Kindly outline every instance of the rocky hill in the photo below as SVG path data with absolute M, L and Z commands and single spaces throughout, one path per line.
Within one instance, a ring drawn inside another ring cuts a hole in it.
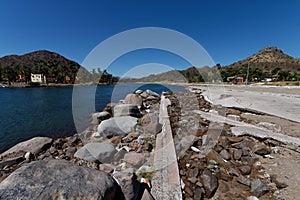
M 291 72 L 300 72 L 300 59 L 296 58 L 293 57 L 286 54 L 281 50 L 276 47 L 271 47 L 267 46 L 261 50 L 257 53 L 247 58 L 237 62 L 235 62 L 227 67 L 235 68 L 239 68 L 241 67 L 249 64 L 251 68 L 258 68 L 265 72 L 270 72 L 276 68 L 278 68 Z
M 46 78 L 46 83 L 72 84 L 76 81 L 78 83 L 89 83 L 110 84 L 118 81 L 118 77 L 114 77 L 111 73 L 110 75 L 106 70 L 103 71 L 99 68 L 90 72 L 80 65 L 74 61 L 68 59 L 61 55 L 57 53 L 44 50 L 40 50 L 22 55 L 15 55 L 5 56 L 0 59 L 0 83 L 2 82 L 10 84 L 21 82 L 26 84 L 31 84 L 31 73 L 36 74 L 41 74 Z
M 49 82 L 63 83 L 66 81 L 66 77 L 69 77 L 67 82 L 74 83 L 76 75 L 78 71 L 81 66 L 77 63 L 62 56 L 56 53 L 44 50 L 40 50 L 22 55 L 15 55 L 5 56 L 0 59 L 0 78 L 12 82 L 20 81 L 29 82 L 31 73 L 39 73 L 45 75 L 48 79 Z

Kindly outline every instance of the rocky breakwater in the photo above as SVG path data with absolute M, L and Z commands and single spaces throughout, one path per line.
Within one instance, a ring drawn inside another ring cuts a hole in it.
M 153 176 L 153 154 L 155 146 L 156 135 L 160 132 L 162 127 L 158 120 L 159 110 L 160 95 L 150 90 L 143 91 L 138 90 L 133 94 L 128 94 L 122 103 L 117 104 L 113 103 L 108 104 L 103 111 L 92 114 L 89 127 L 81 133 L 70 137 L 59 138 L 55 140 L 44 137 L 38 137 L 21 143 L 1 154 L 0 161 L 0 199 L 13 199 L 17 198 L 28 199 L 71 199 L 75 198 L 86 199 L 153 199 L 151 192 L 151 180 Z
M 270 163 L 277 166 L 279 162 L 275 158 L 280 156 L 280 151 L 284 144 L 271 138 L 260 138 L 254 137 L 248 134 L 239 136 L 235 136 L 231 131 L 233 126 L 226 123 L 215 123 L 199 116 L 195 110 L 199 110 L 208 113 L 217 113 L 225 117 L 236 120 L 241 120 L 244 111 L 232 108 L 228 108 L 217 105 L 213 105 L 205 100 L 200 90 L 187 90 L 187 93 L 178 93 L 168 96 L 172 103 L 169 109 L 169 113 L 178 159 L 181 181 L 182 190 L 184 199 L 249 199 L 253 200 L 258 199 L 293 199 L 283 195 L 281 191 L 290 186 L 284 181 L 277 179 L 279 174 L 273 173 L 266 169 L 265 164 Z

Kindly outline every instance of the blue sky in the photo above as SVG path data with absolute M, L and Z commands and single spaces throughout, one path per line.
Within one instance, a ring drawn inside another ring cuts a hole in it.
M 22 54 L 37 50 L 44 49 L 56 52 L 79 63 L 83 62 L 85 58 L 99 43 L 112 36 L 126 30 L 142 27 L 162 27 L 175 30 L 187 35 L 202 45 L 216 63 L 226 65 L 249 56 L 268 45 L 277 46 L 291 56 L 300 58 L 300 14 L 299 10 L 300 4 L 297 0 L 292 1 L 252 0 L 214 0 L 182 1 L 130 0 L 77 1 L 68 0 L 64 1 L 53 0 L 49 1 L 31 0 L 0 0 L 0 18 L 1 22 L 0 37 L 0 57 L 12 54 Z M 115 61 L 110 71 L 117 75 L 121 75 L 132 67 L 138 65 L 155 62 L 165 64 L 177 69 L 183 69 L 189 66 L 188 62 L 168 53 L 148 50 L 128 54 Z

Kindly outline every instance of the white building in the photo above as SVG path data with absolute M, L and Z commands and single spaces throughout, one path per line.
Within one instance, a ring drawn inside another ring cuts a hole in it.
M 43 81 L 42 76 L 43 78 L 42 74 L 31 74 L 31 82 L 33 82 L 42 83 Z

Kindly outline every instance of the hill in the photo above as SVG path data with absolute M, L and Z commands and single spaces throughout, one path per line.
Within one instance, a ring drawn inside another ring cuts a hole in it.
M 5 56 L 0 59 L 0 82 L 8 82 L 9 84 L 12 82 L 21 82 L 30 83 L 31 79 L 31 73 L 36 74 L 41 74 L 46 77 L 47 83 L 65 83 L 72 84 L 76 81 L 81 83 L 96 82 L 106 84 L 114 82 L 118 79 L 117 78 L 108 73 L 106 70 L 102 71 L 99 68 L 98 71 L 89 72 L 83 67 L 74 61 L 68 59 L 61 55 L 57 53 L 44 50 L 40 50 L 22 55 L 15 55 Z
M 240 61 L 234 63 L 226 67 L 238 68 L 249 63 L 251 67 L 256 67 L 261 69 L 261 70 L 270 72 L 276 68 L 280 68 L 291 72 L 299 72 L 300 70 L 300 59 L 296 58 L 293 57 L 286 54 L 281 50 L 276 47 L 271 47 L 267 46 L 261 50 L 257 53 L 247 58 Z
M 44 50 L 40 50 L 22 55 L 21 56 L 17 55 L 3 56 L 5 57 L 0 58 L 0 74 L 1 79 L 6 80 L 10 82 L 17 82 L 15 81 L 24 82 L 29 82 L 30 80 L 31 73 L 42 74 L 46 76 L 48 82 L 63 83 L 74 83 L 76 76 L 78 71 L 81 66 L 77 63 L 62 56 L 56 53 Z
M 177 83 L 198 82 L 203 82 L 209 78 L 207 77 L 213 77 L 209 75 L 212 74 L 213 69 L 206 66 L 202 68 L 196 68 L 194 66 L 184 70 L 173 70 L 159 74 L 146 76 L 147 77 L 128 79 L 130 78 L 123 79 L 120 81 L 125 82 L 158 82 L 173 83 Z
M 274 80 L 279 80 L 283 81 L 290 80 L 299 80 L 300 68 L 300 59 L 290 56 L 286 54 L 281 50 L 276 47 L 271 47 L 267 46 L 259 51 L 259 52 L 247 58 L 224 67 L 221 70 L 223 81 L 227 81 L 225 77 L 236 76 L 240 76 L 246 78 L 248 65 L 249 65 L 249 81 L 260 81 L 266 78 Z

